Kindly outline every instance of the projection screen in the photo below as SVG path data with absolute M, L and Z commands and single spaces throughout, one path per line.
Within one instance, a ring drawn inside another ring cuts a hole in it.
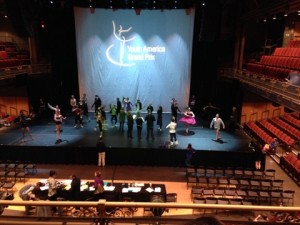
M 165 112 L 170 112 L 170 103 L 172 98 L 176 98 L 181 111 L 188 105 L 190 91 L 192 43 L 194 24 L 194 10 L 175 9 L 171 10 L 141 10 L 139 16 L 134 9 L 95 9 L 74 7 L 79 87 L 80 95 L 87 93 L 89 107 L 93 104 L 95 95 L 99 95 L 107 111 L 110 104 L 115 104 L 118 96 L 122 102 L 123 97 L 128 97 L 133 104 L 139 99 L 143 106 L 142 112 L 145 112 L 148 104 L 152 104 L 155 112 L 160 104 Z

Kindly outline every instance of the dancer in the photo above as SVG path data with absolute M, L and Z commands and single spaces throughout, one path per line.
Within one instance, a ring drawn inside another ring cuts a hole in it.
M 123 107 L 121 107 L 119 115 L 119 122 L 120 124 L 119 131 L 122 132 L 124 131 L 124 126 L 126 114 Z
M 111 121 L 111 125 L 114 127 L 116 127 L 117 121 L 117 109 L 116 105 L 111 106 L 110 104 Z
M 50 103 L 46 104 L 48 105 L 48 108 L 56 112 L 56 111 L 60 111 L 60 109 L 59 105 L 56 105 L 54 108 Z
M 163 109 L 161 105 L 158 107 L 157 114 L 157 125 L 159 126 L 158 130 L 161 131 L 162 131 L 162 117 Z
M 196 99 L 195 95 L 192 95 L 189 102 L 189 106 L 193 112 L 195 109 L 196 103 Z
M 177 117 L 179 111 L 181 114 L 180 108 L 179 110 L 177 102 L 175 98 L 173 98 L 171 102 L 171 108 L 172 118 L 174 117 L 176 123 L 177 121 Z
M 75 105 L 72 110 L 73 114 L 74 112 L 75 118 L 75 123 L 74 128 L 77 128 L 79 125 L 82 129 L 83 128 L 82 119 L 83 111 L 79 106 Z
M 88 109 L 87 98 L 86 93 L 83 93 L 82 98 L 80 100 L 82 107 L 83 113 L 83 117 L 84 115 L 89 123 L 90 121 L 90 119 Z
M 184 112 L 184 116 L 178 121 L 183 122 L 184 122 L 186 126 L 186 134 L 189 134 L 189 126 L 192 125 L 196 124 L 195 116 L 193 112 L 192 112 L 190 107 L 187 107 L 186 111 Z
M 137 112 L 136 120 L 137 128 L 138 139 L 140 140 L 141 139 L 141 135 L 144 121 L 144 119 L 140 114 L 140 112 Z
M 95 112 L 95 118 L 97 118 L 97 111 L 100 106 L 101 108 L 102 102 L 99 96 L 97 95 L 95 95 L 95 98 L 93 103 L 91 107 L 92 109 L 94 106 Z
M 130 97 L 127 97 L 124 104 L 125 104 L 125 108 L 126 112 L 132 111 L 132 107 L 133 105 L 129 98 Z
M 140 100 L 138 99 L 137 98 L 135 105 L 137 113 L 138 112 L 142 110 L 142 104 Z
M 62 142 L 61 138 L 60 137 L 62 123 L 65 118 L 66 120 L 66 117 L 64 117 L 61 115 L 60 110 L 56 110 L 55 114 L 54 115 L 54 119 L 56 126 L 56 140 L 55 144 L 58 144 Z
M 24 142 L 25 132 L 27 132 L 31 139 L 32 140 L 34 140 L 32 136 L 28 125 L 28 121 L 31 120 L 30 118 L 26 116 L 23 110 L 21 110 L 19 114 L 19 121 L 21 125 L 22 137 L 21 142 Z
M 128 127 L 127 134 L 127 138 L 133 139 L 132 133 L 134 121 L 133 117 L 130 110 L 129 112 L 128 110 L 127 115 L 127 123 Z
M 102 130 L 103 132 L 102 125 L 102 118 L 101 107 L 98 107 L 98 110 L 96 112 L 96 122 L 97 124 L 95 128 L 95 131 L 97 131 L 97 127 L 98 125 L 99 133 L 99 138 L 102 138 Z
M 102 119 L 102 129 L 105 130 L 106 130 L 106 126 L 107 122 L 106 124 L 107 119 L 106 121 L 107 117 L 106 119 L 105 105 L 100 107 Z
M 155 139 L 154 136 L 153 131 L 154 125 L 154 121 L 156 120 L 154 116 L 153 115 L 151 110 L 149 110 L 147 116 L 146 114 L 145 119 L 147 126 L 147 135 L 146 139 L 148 140 L 150 135 L 153 141 Z
M 147 106 L 147 112 L 150 111 L 151 111 L 152 114 L 154 109 L 151 103 Z
M 169 128 L 170 141 L 170 143 L 169 147 L 173 147 L 177 145 L 178 145 L 178 143 L 176 135 L 176 130 L 177 122 L 176 124 L 175 119 L 176 118 L 172 117 L 171 121 L 166 127 L 168 130 Z
M 71 95 L 70 100 L 71 111 L 72 110 L 73 110 L 74 107 L 77 106 L 77 101 L 74 95 Z
M 222 125 L 223 129 L 225 129 L 225 125 L 223 121 L 219 116 L 219 114 L 216 114 L 215 118 L 212 119 L 210 126 L 210 128 L 213 128 L 213 126 L 216 131 L 216 138 L 215 140 L 217 141 L 221 139 L 220 136 L 220 130 Z
M 122 107 L 122 104 L 119 98 L 117 98 L 117 107 L 116 105 L 117 109 L 117 118 L 119 114 Z

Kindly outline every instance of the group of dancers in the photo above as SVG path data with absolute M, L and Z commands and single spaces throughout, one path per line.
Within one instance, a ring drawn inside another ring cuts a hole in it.
M 141 102 L 138 98 L 134 106 L 128 98 L 123 97 L 122 102 L 119 97 L 116 100 L 116 104 L 109 104 L 110 110 L 112 127 L 117 127 L 117 123 L 119 123 L 119 131 L 123 132 L 126 119 L 128 127 L 127 132 L 127 137 L 132 139 L 132 133 L 134 121 L 136 122 L 137 128 L 138 139 L 141 139 L 143 124 L 146 123 L 147 129 L 147 139 L 151 136 L 154 140 L 153 129 L 153 125 L 155 120 L 159 131 L 162 131 L 163 121 L 163 110 L 162 105 L 158 106 L 156 119 L 152 114 L 154 110 L 153 106 L 150 104 L 146 107 L 147 115 L 143 118 L 140 112 L 143 108 Z M 186 107 L 182 117 L 178 119 L 178 112 L 181 113 L 177 101 L 174 97 L 171 101 L 171 121 L 166 127 L 169 131 L 169 140 L 170 146 L 178 146 L 178 141 L 176 135 L 177 122 L 181 122 L 185 124 L 185 134 L 190 136 L 190 127 L 196 124 L 195 114 L 193 112 L 190 106 Z M 83 122 L 84 116 L 88 122 L 90 119 L 88 111 L 87 98 L 86 94 L 84 93 L 78 102 L 72 94 L 70 100 L 71 111 L 74 115 L 75 121 L 74 127 L 83 127 Z M 103 132 L 106 128 L 106 119 L 105 105 L 102 105 L 101 98 L 96 94 L 94 101 L 91 107 L 95 109 L 95 115 L 96 123 L 95 130 L 99 132 L 99 137 L 102 138 Z M 56 139 L 56 144 L 62 143 L 61 134 L 63 121 L 67 118 L 61 114 L 60 106 L 56 105 L 55 107 L 48 103 L 48 108 L 54 111 L 54 115 L 53 119 L 55 123 Z M 214 119 L 212 119 L 210 127 L 216 129 L 216 140 L 220 140 L 220 130 L 221 128 L 225 129 L 225 124 L 217 113 Z M 26 130 L 33 141 L 33 138 L 31 134 L 27 123 L 27 119 L 24 119 L 24 113 L 23 110 L 20 114 L 20 118 L 22 130 L 22 139 L 23 141 Z M 135 105 L 135 111 L 132 110 Z

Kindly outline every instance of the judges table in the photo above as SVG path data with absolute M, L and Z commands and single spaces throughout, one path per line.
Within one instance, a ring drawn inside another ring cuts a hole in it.
M 139 182 L 133 183 L 111 183 L 103 182 L 105 183 L 104 187 L 104 191 L 99 197 L 108 201 L 124 201 L 147 202 L 166 202 L 166 188 L 164 184 L 160 184 L 138 183 Z M 80 201 L 96 201 L 99 199 L 95 198 L 94 192 L 95 190 L 93 186 L 93 182 L 83 181 L 81 182 Z M 64 199 L 68 200 L 69 198 L 70 180 L 66 180 L 64 181 L 60 181 L 61 187 L 58 191 L 58 196 Z M 47 183 L 45 181 L 45 185 L 43 188 L 44 191 L 48 191 Z

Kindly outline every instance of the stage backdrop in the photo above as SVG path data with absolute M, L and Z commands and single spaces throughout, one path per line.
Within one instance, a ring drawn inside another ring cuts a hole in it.
M 139 16 L 134 9 L 115 10 L 109 9 L 95 9 L 74 7 L 75 18 L 78 71 L 80 94 L 86 93 L 88 98 L 88 105 L 92 105 L 95 94 L 99 95 L 108 110 L 110 104 L 115 104 L 117 98 L 129 97 L 133 105 L 138 98 L 142 101 L 144 111 L 150 102 L 156 112 L 158 105 L 162 105 L 164 112 L 170 112 L 170 102 L 172 98 L 176 98 L 181 109 L 188 105 L 191 75 L 191 57 L 194 22 L 194 10 L 175 9 L 171 10 L 141 10 Z

